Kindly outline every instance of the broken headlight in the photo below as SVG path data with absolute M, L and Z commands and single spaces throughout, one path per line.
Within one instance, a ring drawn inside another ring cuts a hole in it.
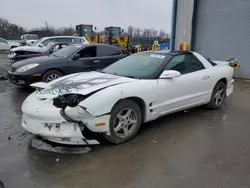
M 55 107 L 64 109 L 68 106 L 71 107 L 75 107 L 82 101 L 86 98 L 85 96 L 77 94 L 67 94 L 65 95 L 59 96 L 53 99 L 53 104 Z

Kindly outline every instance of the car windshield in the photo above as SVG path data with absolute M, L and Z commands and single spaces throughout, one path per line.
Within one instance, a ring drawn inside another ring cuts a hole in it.
M 115 63 L 107 67 L 101 71 L 102 73 L 111 74 L 127 77 L 140 79 L 141 78 L 146 78 L 151 75 L 155 73 L 166 59 L 169 59 L 169 56 L 161 54 L 145 53 L 138 53 L 129 56 L 125 58 L 121 59 Z
M 68 57 L 72 55 L 76 52 L 78 52 L 76 51 L 82 47 L 82 45 L 70 45 L 68 46 L 67 46 L 51 54 L 52 56 L 61 57 Z
M 38 40 L 31 44 L 32 46 L 36 46 L 44 40 L 47 38 L 44 38 L 46 37 L 42 38 Z

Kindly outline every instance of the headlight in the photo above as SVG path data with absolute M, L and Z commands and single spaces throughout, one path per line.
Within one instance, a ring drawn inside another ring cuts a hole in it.
M 86 96 L 81 95 L 77 94 L 67 94 L 65 95 L 59 96 L 53 99 L 53 104 L 55 107 L 65 109 L 67 106 L 72 107 L 76 107 L 79 103 L 85 99 L 86 99 Z
M 30 65 L 25 65 L 17 69 L 16 72 L 25 72 L 29 70 L 38 66 L 40 64 L 28 64 Z

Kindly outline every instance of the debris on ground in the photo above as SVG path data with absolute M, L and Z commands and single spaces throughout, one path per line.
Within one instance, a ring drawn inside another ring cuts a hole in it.
M 224 115 L 222 119 L 225 121 L 227 120 L 227 115 Z
M 154 140 L 151 141 L 155 144 L 158 143 Z
M 60 159 L 58 158 L 56 160 L 58 163 Z
M 31 143 L 32 147 L 33 147 L 40 150 L 48 151 L 56 153 L 73 154 L 85 154 L 92 150 L 90 149 L 92 148 L 85 146 L 72 147 L 70 146 L 53 146 L 50 144 L 37 138 L 33 138 Z

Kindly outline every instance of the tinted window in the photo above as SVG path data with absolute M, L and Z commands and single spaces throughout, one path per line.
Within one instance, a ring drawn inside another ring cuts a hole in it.
M 99 51 L 98 56 L 109 56 L 120 55 L 121 53 L 121 51 L 116 48 L 115 48 L 111 46 L 100 46 L 98 47 Z
M 88 46 L 90 47 L 86 47 L 81 50 L 78 52 L 76 53 L 79 54 L 80 54 L 80 58 L 95 57 L 96 57 L 97 49 L 96 51 L 97 47 L 95 46 Z
M 59 50 L 52 54 L 52 55 L 60 57 L 67 57 L 71 56 L 79 50 L 82 46 L 80 45 L 70 45 L 68 46 L 63 48 Z
M 126 57 L 126 58 L 121 59 L 118 61 L 102 70 L 102 72 L 109 74 L 119 75 L 121 76 L 137 78 L 148 78 L 156 72 L 158 71 L 161 66 L 166 60 L 170 58 L 169 56 L 147 53 L 137 53 L 139 54 L 134 54 Z
M 204 69 L 204 67 L 202 63 L 192 54 L 186 54 L 184 55 L 179 55 L 172 58 L 169 62 L 165 68 L 165 70 L 174 70 L 178 71 L 182 74 L 186 74 L 197 71 Z

